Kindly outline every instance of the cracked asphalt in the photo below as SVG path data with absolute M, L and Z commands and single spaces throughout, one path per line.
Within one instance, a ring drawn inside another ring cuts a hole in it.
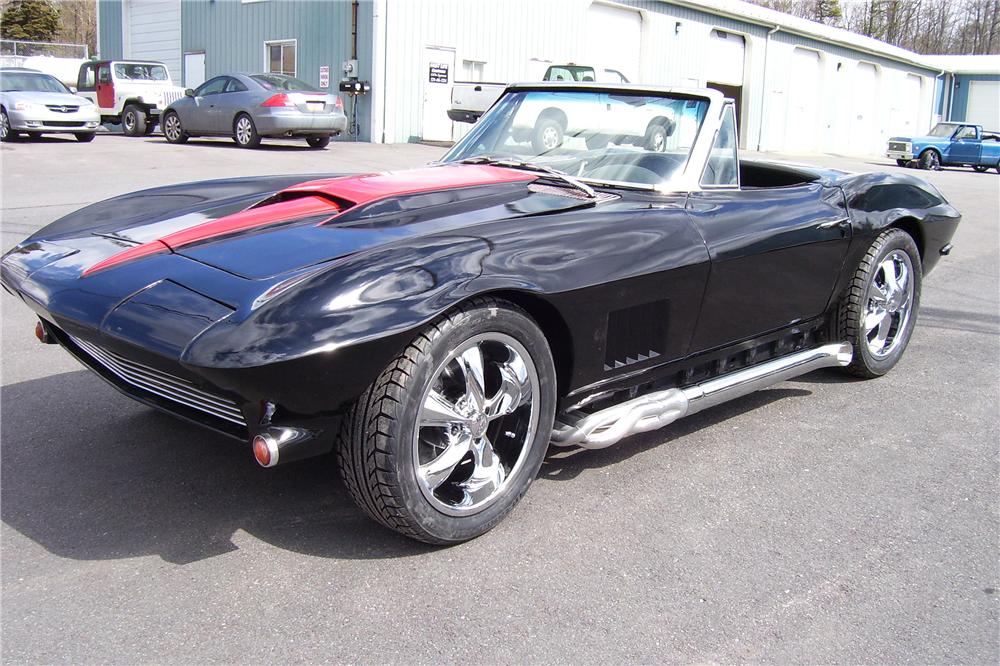
M 419 545 L 374 525 L 354 508 L 327 458 L 268 469 L 258 468 L 244 447 L 130 402 L 58 349 L 33 340 L 33 315 L 7 293 L 2 295 L 2 390 L 0 394 L 0 658 L 5 663 L 210 663 L 219 662 L 508 663 L 738 662 L 995 664 L 1000 660 L 1000 485 L 1000 174 L 949 169 L 925 173 L 965 215 L 952 252 L 925 281 L 917 328 L 905 357 L 890 375 L 875 381 L 849 380 L 831 371 L 810 374 L 599 451 L 552 451 L 524 501 L 502 525 L 478 540 L 444 550 Z M 56 138 L 0 146 L 2 241 L 4 251 L 42 225 L 87 203 L 138 188 L 232 175 L 382 170 L 422 164 L 441 155 L 440 147 L 336 143 L 316 153 L 289 141 L 246 152 L 218 139 L 173 147 L 158 137 L 139 139 L 102 135 L 89 145 Z M 887 160 L 815 156 L 790 159 L 854 170 L 898 169 Z

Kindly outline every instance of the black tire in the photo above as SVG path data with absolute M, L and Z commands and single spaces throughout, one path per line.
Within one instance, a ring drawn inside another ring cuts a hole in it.
M 901 167 L 905 167 L 907 166 L 909 162 L 908 160 L 900 159 L 896 159 L 896 162 L 897 166 Z
M 135 137 L 144 136 L 146 132 L 147 122 L 146 112 L 141 108 L 133 104 L 129 104 L 124 109 L 122 113 L 121 119 L 123 134 L 130 137 Z
M 241 113 L 234 118 L 233 129 L 233 139 L 237 145 L 243 148 L 255 148 L 260 146 L 261 138 L 257 131 L 252 119 L 247 113 Z
M 985 165 L 973 165 L 974 172 L 975 171 L 979 173 L 984 173 L 988 171 L 989 167 Z
M 910 234 L 898 229 L 888 229 L 880 234 L 871 245 L 856 270 L 847 292 L 841 302 L 837 316 L 837 328 L 838 339 L 852 343 L 854 348 L 853 361 L 843 370 L 849 374 L 860 377 L 871 378 L 882 376 L 894 367 L 902 356 L 911 337 L 918 316 L 922 278 L 922 266 L 917 246 Z M 908 316 L 901 320 L 895 330 L 890 329 L 892 347 L 886 355 L 880 357 L 873 353 L 869 346 L 869 334 L 865 330 L 870 301 L 876 287 L 872 286 L 883 262 L 891 255 L 897 256 L 896 251 L 905 254 L 909 261 L 912 290 L 908 306 Z
M 927 149 L 920 155 L 919 164 L 920 168 L 926 170 L 940 170 L 940 155 L 935 149 Z
M 169 143 L 176 144 L 181 144 L 186 142 L 189 138 L 188 134 L 184 131 L 178 114 L 174 111 L 168 111 L 164 116 L 162 120 L 161 127 L 164 137 Z
M 662 124 L 651 124 L 646 131 L 643 142 L 643 147 L 647 150 L 655 152 L 661 152 L 665 149 L 666 143 L 666 139 L 668 135 L 667 129 Z
M 42 133 L 40 132 L 27 132 L 27 135 L 29 139 L 33 141 L 38 140 L 42 138 Z
M 322 149 L 326 148 L 329 144 L 331 140 L 331 136 L 320 136 L 316 137 L 308 137 L 306 141 L 310 148 L 317 149 Z
M 86 133 L 76 133 L 75 136 L 77 141 L 87 143 L 85 142 L 90 142 L 94 140 L 96 134 L 92 132 Z
M 339 471 L 354 501 L 376 521 L 408 537 L 437 545 L 454 544 L 474 538 L 496 526 L 514 507 L 534 480 L 548 447 L 556 401 L 555 370 L 546 339 L 532 319 L 518 307 L 504 301 L 480 297 L 453 309 L 426 327 L 386 369 L 344 417 L 336 450 Z M 536 429 L 530 443 L 526 437 L 519 469 L 480 511 L 451 516 L 433 505 L 421 487 L 416 464 L 417 426 L 421 412 L 421 401 L 451 352 L 479 336 L 500 334 L 519 341 L 537 372 L 539 409 Z
M 562 145 L 564 137 L 564 130 L 562 124 L 556 119 L 549 117 L 543 117 L 537 122 L 533 131 L 531 140 L 532 146 L 537 153 L 544 154 L 552 151 L 558 148 Z
M 11 129 L 8 115 L 4 108 L 0 107 L 0 142 L 9 142 L 16 141 L 19 137 L 19 133 L 15 130 Z
M 158 123 L 151 119 L 149 119 L 143 133 L 144 136 L 150 136 L 154 134 L 157 127 Z

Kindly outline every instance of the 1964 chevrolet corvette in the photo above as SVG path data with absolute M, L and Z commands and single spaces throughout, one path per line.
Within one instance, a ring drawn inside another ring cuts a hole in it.
M 294 176 L 230 179 L 155 188 L 90 205 L 45 227 L 2 257 L 2 283 L 39 315 L 38 338 L 61 345 L 123 394 L 247 442 L 259 464 L 270 466 L 332 451 L 353 499 L 376 520 L 415 539 L 442 544 L 468 540 L 497 525 L 528 489 L 550 444 L 600 448 L 762 387 L 823 367 L 839 367 L 862 378 L 884 375 L 901 359 L 916 322 L 922 279 L 948 251 L 961 216 L 933 186 L 907 174 L 853 174 L 738 160 L 734 105 L 715 91 L 550 83 L 512 86 L 463 140 L 434 165 L 409 171 L 317 178 Z M 587 128 L 566 125 L 569 116 L 590 118 Z

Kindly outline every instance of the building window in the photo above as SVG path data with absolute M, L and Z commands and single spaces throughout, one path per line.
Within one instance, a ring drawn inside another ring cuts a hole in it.
M 482 82 L 484 79 L 484 70 L 485 62 L 473 60 L 463 60 L 463 74 L 466 81 L 473 82 Z
M 265 49 L 266 67 L 268 73 L 289 75 L 294 77 L 297 73 L 296 66 L 296 40 L 285 41 L 265 42 Z

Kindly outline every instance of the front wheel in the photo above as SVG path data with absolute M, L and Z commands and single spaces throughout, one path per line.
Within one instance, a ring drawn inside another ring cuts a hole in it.
M 136 105 L 130 104 L 125 107 L 122 114 L 122 122 L 123 132 L 126 136 L 133 137 L 137 137 L 145 135 L 147 124 L 147 118 L 145 112 Z
M 919 165 L 921 169 L 928 170 L 940 170 L 940 155 L 934 150 L 927 150 L 920 156 Z
M 447 313 L 425 328 L 358 400 L 344 420 L 337 448 L 338 468 L 355 502 L 377 521 L 409 537 L 433 544 L 453 544 L 474 538 L 493 528 L 513 509 L 535 477 L 546 452 L 552 428 L 556 397 L 555 371 L 546 338 L 526 312 L 508 302 L 478 298 Z
M 331 138 L 328 136 L 320 136 L 316 137 L 309 137 L 305 140 L 309 146 L 314 149 L 323 149 L 327 147 L 330 142 Z
M 544 154 L 553 151 L 561 146 L 564 138 L 564 131 L 562 125 L 555 118 L 542 118 L 537 123 L 534 129 L 531 142 L 534 150 L 540 154 Z
M 247 148 L 255 148 L 260 145 L 261 139 L 250 116 L 244 113 L 239 115 L 234 122 L 234 140 L 240 147 Z
M 18 133 L 11 128 L 8 116 L 5 109 L 0 108 L 0 142 L 8 142 L 16 140 L 18 137 Z
M 921 291 L 922 267 L 918 250 L 911 236 L 905 232 L 897 229 L 888 229 L 877 237 L 860 263 L 838 313 L 839 338 L 852 343 L 854 350 L 853 361 L 844 370 L 856 376 L 872 378 L 886 374 L 900 359 L 909 341 L 915 324 Z
M 84 142 L 84 143 L 93 141 L 95 137 L 95 133 L 91 132 L 85 133 L 79 133 L 75 134 L 76 139 L 80 142 Z
M 162 125 L 162 129 L 164 136 L 169 143 L 178 144 L 185 143 L 188 139 L 188 135 L 183 129 L 179 116 L 176 112 L 171 111 L 164 115 Z

